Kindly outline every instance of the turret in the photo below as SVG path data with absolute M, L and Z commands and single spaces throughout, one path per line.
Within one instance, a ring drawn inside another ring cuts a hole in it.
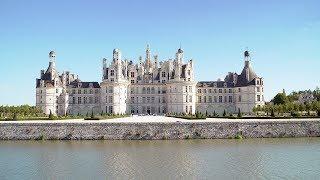
M 121 53 L 119 49 L 114 49 L 113 52 L 113 61 L 116 63 L 120 63 L 121 59 Z
M 246 50 L 244 53 L 244 57 L 245 65 L 243 70 L 241 74 L 242 77 L 245 77 L 246 81 L 249 82 L 253 80 L 253 79 L 257 77 L 257 76 L 253 70 L 253 68 L 252 68 L 250 63 L 251 59 L 249 51 Z

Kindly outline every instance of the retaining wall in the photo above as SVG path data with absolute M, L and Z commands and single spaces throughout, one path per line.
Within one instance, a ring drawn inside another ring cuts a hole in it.
M 320 120 L 314 120 L 300 121 L 246 122 L 197 122 L 193 121 L 189 122 L 164 122 L 142 123 L 126 123 L 86 122 L 66 123 L 62 122 L 56 123 L 47 122 L 43 123 L 20 123 L 16 122 L 10 123 L 0 123 L 0 140 L 38 140 L 42 139 L 55 140 L 91 140 L 102 139 L 113 140 L 117 139 L 126 140 L 150 140 L 173 139 L 202 139 L 225 138 L 234 138 L 240 134 L 245 138 L 262 138 L 295 137 L 320 137 Z

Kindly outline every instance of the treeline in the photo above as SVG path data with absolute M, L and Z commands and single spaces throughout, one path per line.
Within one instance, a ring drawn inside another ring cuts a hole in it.
M 315 101 L 311 103 L 301 104 L 290 102 L 283 104 L 268 104 L 264 106 L 260 107 L 256 107 L 253 109 L 253 113 L 254 112 L 261 115 L 261 111 L 262 112 L 266 113 L 266 115 L 274 116 L 278 115 L 282 116 L 286 114 L 288 115 L 288 114 L 292 116 L 301 116 L 305 115 L 310 116 L 320 116 L 320 101 Z
M 21 106 L 0 106 L 0 118 L 2 119 L 9 118 L 13 118 L 14 116 L 18 117 L 17 116 L 24 118 L 25 117 L 44 117 L 45 115 L 40 108 L 35 107 L 37 106 L 23 105 L 19 105 Z

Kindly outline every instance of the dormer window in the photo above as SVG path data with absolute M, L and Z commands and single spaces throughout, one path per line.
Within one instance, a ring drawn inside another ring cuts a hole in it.
M 224 83 L 224 87 L 227 87 L 227 85 L 228 84 Z
M 215 86 L 213 87 L 217 87 L 217 83 L 212 84 Z
M 79 89 L 82 85 L 82 83 L 78 83 L 78 87 Z
M 162 72 L 162 77 L 166 77 L 166 73 L 164 72 Z

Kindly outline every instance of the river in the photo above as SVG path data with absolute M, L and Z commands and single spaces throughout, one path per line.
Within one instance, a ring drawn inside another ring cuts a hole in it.
M 251 139 L 237 140 L 233 139 L 197 140 L 169 140 L 147 141 L 35 141 L 0 141 L 0 179 L 18 180 L 23 179 L 134 179 L 318 179 L 320 175 L 320 138 L 283 138 L 279 139 Z

